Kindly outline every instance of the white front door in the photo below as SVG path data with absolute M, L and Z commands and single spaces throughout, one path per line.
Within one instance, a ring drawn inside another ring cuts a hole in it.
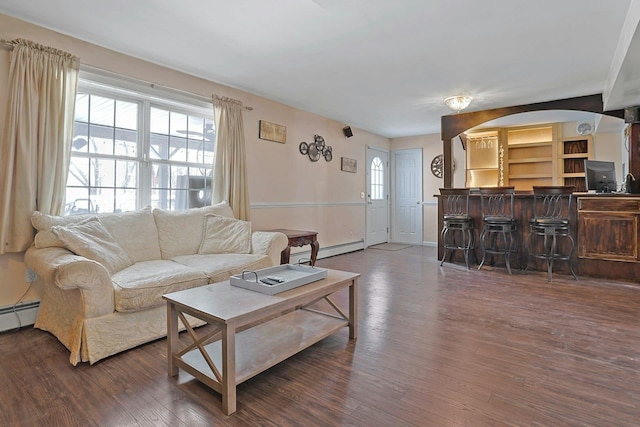
M 388 152 L 377 149 L 371 147 L 367 147 L 366 158 L 366 200 L 367 204 L 366 217 L 366 246 L 388 242 L 389 216 L 389 171 Z
M 400 150 L 392 152 L 394 179 L 392 213 L 393 222 L 392 227 L 392 241 L 397 242 L 408 243 L 417 245 L 422 244 L 423 236 L 422 226 L 423 218 L 423 188 L 422 184 L 423 170 L 422 149 L 411 149 L 409 150 Z

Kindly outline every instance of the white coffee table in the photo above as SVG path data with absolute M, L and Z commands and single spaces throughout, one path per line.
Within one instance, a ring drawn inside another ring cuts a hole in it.
M 168 374 L 176 377 L 179 367 L 222 395 L 222 409 L 228 415 L 236 411 L 236 389 L 237 385 L 345 327 L 349 326 L 349 337 L 354 340 L 357 335 L 357 281 L 359 274 L 328 269 L 327 278 L 272 296 L 232 286 L 228 281 L 163 295 L 167 305 Z M 191 327 L 186 326 L 193 343 L 181 349 L 178 333 L 178 318 L 186 325 L 185 314 L 195 317 L 215 326 L 215 330 L 199 337 Z M 343 288 L 349 288 L 348 315 L 328 296 Z M 331 310 L 318 310 L 309 307 L 323 299 Z

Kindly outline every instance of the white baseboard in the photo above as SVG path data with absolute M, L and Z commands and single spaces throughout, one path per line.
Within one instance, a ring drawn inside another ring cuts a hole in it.
M 317 259 L 320 259 L 364 249 L 364 243 L 363 239 L 358 241 L 346 243 L 323 248 L 322 246 L 318 251 Z M 309 261 L 311 254 L 311 250 L 299 252 L 290 255 L 290 264 L 296 264 L 302 261 L 303 263 Z
M 34 301 L 32 302 L 22 303 L 15 306 L 0 307 L 0 332 L 3 332 L 34 324 L 39 308 L 39 301 Z

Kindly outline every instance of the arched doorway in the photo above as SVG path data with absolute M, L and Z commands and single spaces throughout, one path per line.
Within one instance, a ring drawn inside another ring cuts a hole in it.
M 583 111 L 608 115 L 624 119 L 624 110 L 603 111 L 602 93 L 586 96 L 515 106 L 451 115 L 441 116 L 441 137 L 443 142 L 444 166 L 444 188 L 451 188 L 453 181 L 453 169 L 452 140 L 463 132 L 488 121 L 518 113 L 549 110 L 568 110 Z M 630 159 L 629 171 L 633 172 L 637 169 L 638 175 L 640 175 L 640 158 L 635 163 Z

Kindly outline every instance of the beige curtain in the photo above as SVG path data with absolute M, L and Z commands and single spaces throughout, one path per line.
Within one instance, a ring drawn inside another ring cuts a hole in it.
M 61 214 L 64 202 L 66 181 L 70 158 L 70 147 L 73 131 L 74 108 L 78 77 L 78 60 L 70 54 L 18 38 L 11 43 L 7 112 L 0 139 L 0 254 L 27 250 L 33 239 L 33 230 L 30 220 L 32 212 L 36 210 L 53 214 Z
M 216 124 L 216 140 L 213 185 L 213 203 L 217 203 L 225 200 L 229 202 L 236 218 L 248 221 L 250 217 L 250 207 L 248 190 L 243 115 L 244 106 L 240 102 L 231 99 L 214 97 L 213 101 Z

